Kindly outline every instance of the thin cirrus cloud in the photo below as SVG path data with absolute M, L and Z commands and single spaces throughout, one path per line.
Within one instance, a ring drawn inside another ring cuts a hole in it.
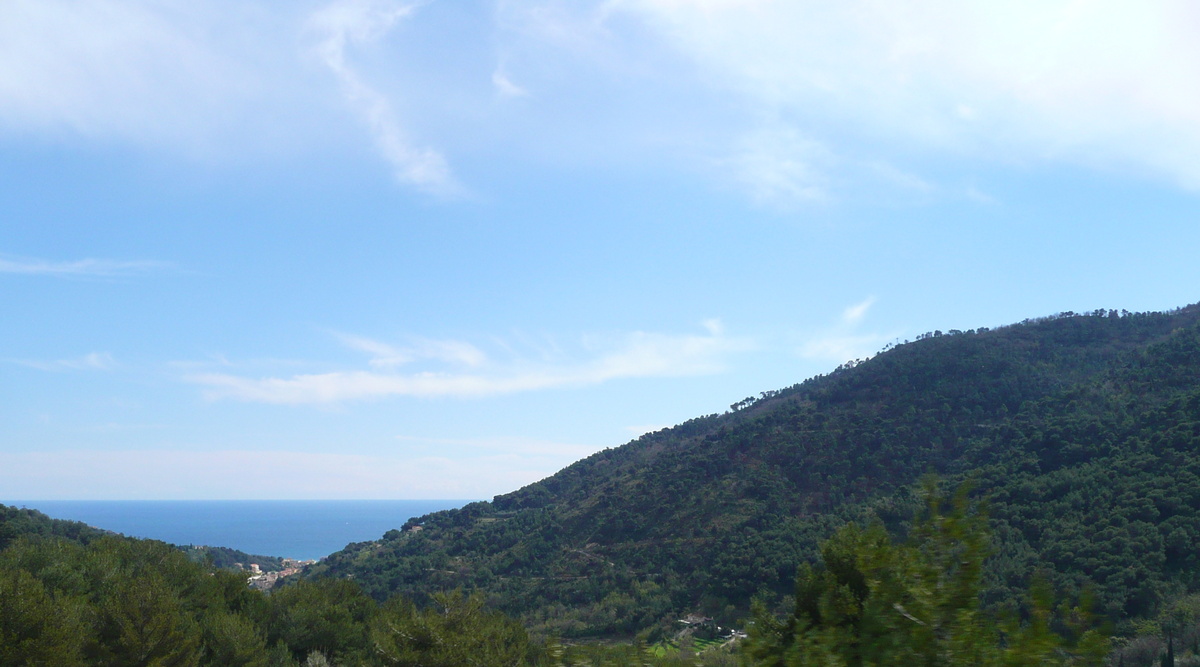
M 308 21 L 308 30 L 317 37 L 316 51 L 321 60 L 340 82 L 347 104 L 353 108 L 367 125 L 381 153 L 392 166 L 397 180 L 440 195 L 458 194 L 463 189 L 455 180 L 444 157 L 434 149 L 415 147 L 405 133 L 388 98 L 373 86 L 351 63 L 348 52 L 354 45 L 374 43 L 383 38 L 400 21 L 409 19 L 421 3 L 403 3 L 384 0 L 339 0 L 312 14 Z
M 102 259 L 88 259 L 65 261 L 54 261 L 39 259 L 0 256 L 0 273 L 36 276 L 65 277 L 112 277 L 127 276 L 167 268 L 172 265 L 165 262 L 143 260 L 139 261 L 125 261 Z
M 865 333 L 858 330 L 877 299 L 873 296 L 860 302 L 846 307 L 843 311 L 840 319 L 832 326 L 801 344 L 799 354 L 805 358 L 840 363 L 872 356 L 888 341 L 895 338 L 896 334 Z
M 563 464 L 556 458 L 499 453 L 467 459 L 430 456 L 407 456 L 402 453 L 334 453 L 239 450 L 58 450 L 0 453 L 0 486 L 11 496 L 30 500 L 65 497 L 82 499 L 251 498 L 283 499 L 294 498 L 359 499 L 408 497 L 413 498 L 488 498 L 546 477 Z M 116 488 L 98 488 L 93 482 L 98 478 L 123 480 Z M 262 475 L 268 468 L 278 474 Z
M 296 78 L 281 73 L 271 53 L 276 43 L 265 37 L 273 27 L 250 8 L 208 0 L 151 2 L 100 0 L 82 3 L 60 0 L 14 0 L 0 4 L 0 130 L 32 131 L 104 140 L 113 139 L 191 154 L 210 154 L 215 138 L 235 133 L 240 147 L 278 125 L 283 104 L 274 104 L 282 81 Z
M 876 302 L 876 297 L 872 296 L 859 303 L 847 307 L 843 312 L 843 322 L 848 325 L 854 325 L 860 322 L 864 318 L 871 307 Z
M 830 197 L 827 172 L 829 150 L 816 141 L 803 136 L 796 128 L 777 123 L 747 134 L 732 147 L 732 156 L 722 161 L 735 177 L 742 189 L 759 204 L 778 205 L 823 201 Z
M 1193 84 L 1200 76 L 1200 47 L 1190 29 L 1200 18 L 1196 4 L 1178 0 L 1149 4 L 1129 0 L 980 3 L 854 0 L 838 3 L 772 0 L 597 0 L 579 3 L 545 0 L 532 3 L 506 3 L 509 13 L 527 16 L 526 23 L 539 25 L 547 43 L 562 31 L 587 29 L 590 38 L 616 44 L 636 31 L 692 65 L 682 69 L 663 56 L 657 63 L 664 73 L 719 92 L 754 113 L 729 133 L 726 165 L 752 196 L 811 200 L 825 177 L 886 184 L 871 175 L 872 165 L 900 160 L 896 167 L 906 174 L 905 162 L 928 155 L 1006 164 L 1041 162 L 1150 172 L 1188 188 L 1200 188 L 1200 91 Z M 765 135 L 787 136 L 788 127 L 799 140 L 767 151 L 745 149 Z M 926 180 L 918 174 L 906 175 L 914 184 Z
M 10 362 L 26 367 L 49 372 L 58 372 L 88 370 L 110 370 L 117 367 L 116 361 L 109 352 L 92 352 L 81 357 L 46 361 L 40 360 L 18 359 L 9 360 Z
M 430 438 L 402 435 L 396 436 L 396 440 L 407 444 L 431 446 L 440 448 L 451 447 L 462 447 L 477 450 L 498 451 L 517 456 L 532 457 L 546 457 L 562 459 L 564 464 L 583 458 L 594 453 L 601 448 L 595 446 L 546 441 L 520 437 L 506 436 L 487 438 L 454 439 L 450 438 Z
M 338 334 L 338 338 L 349 348 L 368 353 L 372 357 L 368 363 L 374 368 L 390 368 L 411 363 L 415 361 L 429 359 L 472 367 L 481 365 L 487 360 L 486 354 L 474 345 L 462 341 L 450 340 L 416 339 L 407 346 L 399 347 L 364 337 L 347 334 Z
M 428 345 L 422 350 L 402 350 L 377 344 L 363 344 L 365 339 L 351 339 L 350 346 L 373 354 L 373 360 L 387 362 L 373 364 L 371 370 L 355 370 L 273 377 L 248 377 L 227 373 L 193 373 L 183 379 L 203 387 L 206 398 L 277 404 L 328 404 L 399 396 L 476 398 L 566 387 L 588 386 L 621 379 L 699 375 L 721 372 L 729 355 L 749 347 L 749 341 L 726 336 L 716 322 L 707 322 L 704 335 L 673 335 L 643 332 L 629 333 L 588 358 L 533 362 L 521 359 L 495 363 L 457 343 Z M 450 364 L 450 370 L 399 372 L 387 369 L 414 361 L 420 357 Z M 443 354 L 456 349 L 460 354 Z
M 527 90 L 512 81 L 503 69 L 498 68 L 493 73 L 491 79 L 496 92 L 505 97 L 523 97 L 529 94 Z
M 444 39 L 461 37 L 453 23 L 422 22 L 425 2 L 397 0 L 336 0 L 314 7 L 217 1 L 12 0 L 0 4 L 0 132 L 44 131 L 193 151 L 252 152 L 258 143 L 274 141 L 307 150 L 368 135 L 401 184 L 442 196 L 464 192 L 439 144 L 452 144 L 462 122 L 483 135 L 544 137 L 518 129 L 538 123 L 567 128 L 572 142 L 558 141 L 569 160 L 586 160 L 603 147 L 636 162 L 649 154 L 638 138 L 672 133 L 671 109 L 691 109 L 687 125 L 665 144 L 692 167 L 708 164 L 757 202 L 819 202 L 864 185 L 947 193 L 925 170 L 933 157 L 989 165 L 1064 164 L 1143 171 L 1191 188 L 1200 188 L 1200 48 L 1189 28 L 1200 22 L 1200 8 L 1189 2 L 1026 0 L 998 3 L 777 0 L 498 0 L 487 17 L 494 40 L 477 57 L 437 64 L 438 91 L 395 90 L 396 79 L 363 53 L 397 47 L 399 26 L 445 30 Z M 496 114 L 482 107 L 465 116 L 441 113 L 429 129 L 430 110 L 447 99 L 470 99 L 489 85 L 502 98 L 526 97 L 527 103 Z M 602 90 L 618 113 L 581 103 Z
M 345 140 L 327 114 L 337 98 L 365 125 L 375 145 L 401 183 L 441 195 L 460 192 L 443 155 L 433 149 L 417 146 L 409 139 L 391 103 L 353 63 L 352 49 L 382 41 L 396 24 L 409 18 L 419 4 L 380 0 L 337 0 L 310 12 L 301 6 L 278 7 L 267 2 L 231 3 L 218 0 L 113 1 L 17 0 L 0 4 L 0 131 L 29 132 L 111 140 L 204 158 L 317 149 L 330 139 Z M 338 86 L 321 85 L 325 77 L 314 78 L 307 50 Z

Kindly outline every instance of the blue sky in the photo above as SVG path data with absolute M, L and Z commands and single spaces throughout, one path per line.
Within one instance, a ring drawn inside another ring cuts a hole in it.
M 927 331 L 989 327 L 1068 310 L 1163 310 L 1194 303 L 1200 283 L 1200 10 L 1188 2 L 925 2 L 736 0 L 323 1 L 291 2 L 11 0 L 0 6 L 0 497 L 12 499 L 305 498 L 487 498 L 534 481 L 589 453 L 796 382 Z

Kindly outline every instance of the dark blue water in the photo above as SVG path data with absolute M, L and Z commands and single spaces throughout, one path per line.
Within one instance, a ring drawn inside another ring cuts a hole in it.
M 441 510 L 460 507 L 471 501 L 465 500 L 293 501 L 2 501 L 6 505 L 36 509 L 54 518 L 74 520 L 134 537 L 149 538 L 180 545 L 188 544 L 229 547 L 253 554 L 301 559 L 319 559 L 341 549 L 349 543 L 379 539 L 388 530 L 401 527 L 409 518 Z

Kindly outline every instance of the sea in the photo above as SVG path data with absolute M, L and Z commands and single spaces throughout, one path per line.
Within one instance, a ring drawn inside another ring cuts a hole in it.
M 300 560 L 318 560 L 352 543 L 379 539 L 388 530 L 400 528 L 408 519 L 437 511 L 461 507 L 472 500 L 305 500 L 155 501 L 0 501 L 1 504 L 38 510 L 54 518 L 72 520 L 133 537 L 156 539 L 178 545 L 197 545 L 229 547 L 255 555 L 293 558 Z

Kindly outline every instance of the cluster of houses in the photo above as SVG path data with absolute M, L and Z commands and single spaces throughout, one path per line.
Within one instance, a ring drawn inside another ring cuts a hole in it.
M 251 573 L 248 579 L 249 586 L 258 590 L 266 591 L 273 587 L 280 579 L 297 574 L 305 567 L 316 562 L 312 560 L 304 561 L 284 558 L 282 562 L 282 569 L 278 571 L 263 572 L 260 566 L 255 563 L 250 563 L 247 567 L 239 563 L 235 565 Z

